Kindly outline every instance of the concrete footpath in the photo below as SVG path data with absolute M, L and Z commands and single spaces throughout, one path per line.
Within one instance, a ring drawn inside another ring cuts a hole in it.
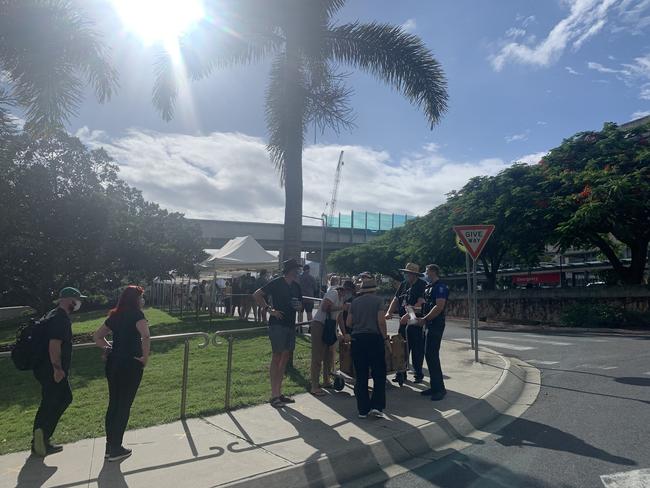
M 442 402 L 432 402 L 417 393 L 427 385 L 406 384 L 401 388 L 392 385 L 387 388 L 387 419 L 358 419 L 355 400 L 350 386 L 321 398 L 306 394 L 297 396 L 295 404 L 279 410 L 263 405 L 205 418 L 195 418 L 126 433 L 125 442 L 134 455 L 120 463 L 103 462 L 105 439 L 89 439 L 66 445 L 63 452 L 43 459 L 31 456 L 26 452 L 0 456 L 0 487 L 40 487 L 174 487 L 265 486 L 269 487 L 336 486 L 372 474 L 374 482 L 416 459 L 437 459 L 457 448 L 478 443 L 498 424 L 511 421 L 525 411 L 535 399 L 539 390 L 539 371 L 526 364 L 488 350 L 481 350 L 481 363 L 473 363 L 473 351 L 464 345 L 445 340 L 442 350 L 442 360 L 449 394 Z

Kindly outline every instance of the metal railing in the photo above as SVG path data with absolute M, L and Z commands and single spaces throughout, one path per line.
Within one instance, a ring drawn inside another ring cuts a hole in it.
M 181 401 L 180 418 L 184 419 L 186 412 L 188 377 L 189 353 L 189 347 L 190 339 L 197 337 L 203 338 L 203 342 L 198 345 L 199 348 L 206 348 L 210 342 L 210 337 L 208 333 L 204 332 L 192 332 L 190 333 L 174 334 L 154 336 L 150 338 L 151 342 L 159 342 L 179 340 L 184 340 L 184 349 L 181 392 Z M 84 343 L 80 344 L 73 344 L 73 349 L 80 349 L 97 348 L 96 343 Z M 0 352 L 0 358 L 10 358 L 11 351 Z

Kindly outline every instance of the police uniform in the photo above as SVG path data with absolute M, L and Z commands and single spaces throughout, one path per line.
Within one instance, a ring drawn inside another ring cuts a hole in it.
M 408 348 L 416 380 L 420 380 L 424 377 L 422 367 L 424 359 L 424 337 L 422 327 L 418 325 L 400 325 L 399 332 L 402 337 L 407 338 Z M 399 315 L 401 317 L 407 313 L 407 306 L 415 306 L 420 298 L 424 297 L 426 284 L 422 279 L 418 278 L 412 285 L 407 279 L 403 281 L 395 295 L 399 304 Z M 419 312 L 416 316 L 420 317 L 422 316 Z
M 426 322 L 425 331 L 425 357 L 430 376 L 431 391 L 432 395 L 446 392 L 444 383 L 439 354 L 441 342 L 445 327 L 445 309 L 432 320 Z M 425 315 L 429 313 L 436 305 L 436 299 L 443 299 L 448 300 L 449 294 L 449 288 L 441 281 L 439 280 L 434 283 L 428 285 L 424 293 L 425 303 L 422 310 Z

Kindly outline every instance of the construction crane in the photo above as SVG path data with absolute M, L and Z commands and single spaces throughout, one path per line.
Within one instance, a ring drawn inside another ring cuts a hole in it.
M 324 214 L 327 214 L 327 222 L 330 226 L 336 209 L 338 193 L 341 178 L 341 174 L 342 168 L 344 164 L 343 157 L 344 151 L 342 150 L 340 154 L 335 174 L 334 182 L 331 199 L 329 203 L 325 205 L 325 210 Z

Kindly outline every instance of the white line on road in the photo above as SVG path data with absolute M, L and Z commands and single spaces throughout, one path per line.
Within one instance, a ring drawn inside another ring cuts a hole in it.
M 524 346 L 509 344 L 498 342 L 485 341 L 479 339 L 479 347 L 482 345 L 496 347 L 504 349 L 508 349 L 518 351 L 523 351 L 535 349 L 534 347 Z M 466 343 L 471 343 L 471 339 L 453 339 L 456 341 Z
M 513 337 L 495 336 L 489 336 L 488 339 L 498 339 L 516 341 L 530 342 L 546 344 L 550 345 L 563 346 L 569 346 L 573 345 L 572 343 L 560 342 L 548 340 L 528 338 L 517 338 Z
M 591 342 L 604 343 L 609 341 L 605 339 L 600 339 L 588 338 L 580 336 L 574 335 L 576 336 L 571 336 L 571 339 L 580 340 L 578 341 L 585 342 Z M 545 338 L 549 336 L 545 335 L 525 333 L 519 333 L 519 335 L 524 336 L 539 338 Z
M 647 488 L 650 484 L 650 469 L 639 469 L 641 470 L 636 470 L 625 472 L 616 473 L 608 475 L 601 475 L 600 478 L 603 484 L 607 488 Z
M 602 370 L 611 370 L 619 368 L 616 366 L 605 366 L 589 364 L 582 364 L 577 366 L 577 368 L 586 368 Z
M 557 361 L 547 361 L 535 360 L 531 360 L 527 359 L 526 362 L 543 365 L 554 365 L 560 363 Z
M 650 375 L 650 372 L 647 372 L 645 373 L 642 374 L 649 375 Z

